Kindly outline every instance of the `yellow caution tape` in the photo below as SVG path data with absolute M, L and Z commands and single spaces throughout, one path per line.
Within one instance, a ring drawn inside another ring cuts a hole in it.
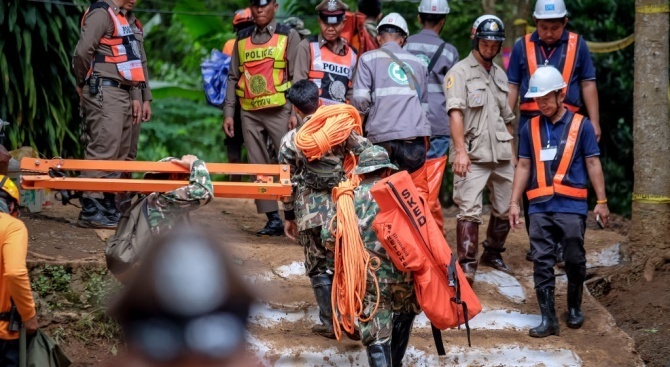
M 637 194 L 633 193 L 632 196 L 632 200 L 635 201 L 642 203 L 651 204 L 670 204 L 670 197 L 666 196 L 653 195 Z
M 664 4 L 662 5 L 650 5 L 640 6 L 636 8 L 636 12 L 639 13 L 649 14 L 664 13 L 669 13 L 670 11 L 670 4 Z

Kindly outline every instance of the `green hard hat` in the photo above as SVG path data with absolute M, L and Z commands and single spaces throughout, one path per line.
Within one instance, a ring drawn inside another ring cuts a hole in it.
M 398 170 L 397 166 L 391 163 L 390 159 L 386 150 L 380 146 L 374 145 L 371 147 L 367 148 L 360 154 L 359 163 L 355 171 L 355 174 L 363 174 L 372 172 L 384 168 L 390 168 L 394 170 Z

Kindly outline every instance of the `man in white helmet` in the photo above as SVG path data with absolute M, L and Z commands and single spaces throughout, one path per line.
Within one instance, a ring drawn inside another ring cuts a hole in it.
M 564 104 L 566 84 L 560 72 L 552 66 L 538 67 L 529 82 L 529 89 L 524 98 L 532 98 L 537 104 L 541 115 L 534 117 L 521 129 L 519 143 L 519 159 L 514 178 L 514 185 L 510 205 L 509 223 L 519 229 L 519 201 L 524 192 L 530 201 L 530 227 L 529 234 L 534 264 L 534 280 L 537 297 L 542 316 L 542 323 L 528 333 L 533 337 L 545 337 L 551 335 L 559 335 L 559 324 L 556 316 L 554 291 L 555 285 L 554 266 L 556 262 L 555 244 L 561 242 L 564 246 L 565 269 L 568 280 L 567 304 L 568 308 L 567 327 L 580 328 L 585 320 L 581 310 L 583 286 L 586 274 L 586 262 L 584 244 L 584 235 L 588 213 L 587 192 L 587 177 L 591 181 L 597 196 L 597 204 L 594 209 L 595 218 L 603 227 L 607 224 L 609 217 L 604 180 L 595 130 L 589 119 L 566 108 Z
M 472 30 L 472 50 L 468 57 L 458 63 L 448 72 L 445 82 L 446 108 L 450 117 L 451 142 L 449 160 L 453 167 L 454 177 L 454 201 L 459 208 L 457 216 L 457 251 L 460 263 L 469 282 L 473 282 L 478 263 L 506 272 L 512 272 L 503 261 L 504 244 L 510 229 L 508 220 L 509 202 L 514 172 L 511 123 L 515 116 L 508 103 L 508 82 L 504 70 L 492 61 L 500 51 L 505 35 L 503 22 L 494 15 L 483 15 L 475 21 Z M 481 222 L 482 196 L 485 187 L 490 191 L 489 198 L 492 206 L 483 253 L 478 262 L 478 227 Z
M 430 182 L 436 182 L 428 189 L 438 191 L 431 195 L 431 211 L 439 226 L 443 228 L 443 220 L 440 203 L 438 197 L 444 171 L 444 164 L 449 146 L 450 135 L 448 115 L 446 113 L 446 101 L 442 84 L 448 70 L 459 61 L 459 55 L 457 49 L 452 45 L 442 40 L 439 35 L 443 28 L 446 20 L 446 16 L 450 11 L 447 0 L 422 0 L 418 8 L 419 13 L 418 18 L 423 28 L 419 33 L 408 37 L 405 49 L 423 60 L 428 70 L 428 106 L 427 117 L 431 125 L 432 135 L 430 139 L 430 147 L 427 153 L 428 164 L 426 166 L 427 173 Z
M 423 61 L 402 48 L 408 35 L 407 22 L 398 13 L 390 13 L 379 22 L 377 39 L 382 48 L 364 53 L 360 58 L 357 71 L 354 77 L 354 90 L 352 105 L 357 108 L 362 115 L 366 116 L 365 131 L 366 137 L 373 143 L 386 148 L 392 162 L 402 170 L 406 170 L 412 175 L 426 174 L 423 169 L 426 156 L 426 141 L 431 135 L 431 127 L 424 111 L 424 105 L 427 101 L 427 70 Z
M 594 128 L 598 141 L 601 133 L 599 121 L 599 110 L 595 71 L 587 44 L 580 35 L 564 30 L 568 22 L 566 5 L 563 0 L 537 0 L 533 17 L 538 30 L 517 41 L 513 49 L 507 73 L 509 81 L 509 102 L 512 109 L 516 106 L 521 95 L 519 108 L 520 114 L 518 131 L 522 130 L 527 121 L 541 113 L 532 99 L 524 97 L 528 90 L 529 78 L 540 65 L 551 65 L 558 69 L 567 85 L 566 95 L 564 103 L 574 113 L 584 106 Z M 524 214 L 528 212 L 528 201 L 524 196 L 523 201 Z M 530 219 L 525 215 L 526 230 Z

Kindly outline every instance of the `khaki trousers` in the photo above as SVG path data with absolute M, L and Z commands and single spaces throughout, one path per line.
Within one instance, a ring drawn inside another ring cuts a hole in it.
M 453 199 L 459 210 L 457 216 L 457 220 L 469 221 L 478 223 L 482 223 L 481 216 L 482 210 L 483 192 L 486 187 L 490 192 L 489 198 L 492 206 L 492 215 L 502 219 L 507 219 L 509 211 L 509 202 L 511 198 L 514 170 L 511 161 L 503 161 L 498 163 L 472 163 L 471 168 L 472 172 L 468 172 L 465 177 L 454 175 L 454 192 Z
M 133 124 L 131 130 L 131 141 L 130 145 L 129 152 L 126 158 L 127 161 L 132 161 L 136 160 L 138 151 L 138 146 L 141 127 L 141 123 Z
M 288 131 L 288 121 L 291 111 L 291 106 L 287 104 L 281 107 L 252 111 L 241 111 L 242 131 L 247 152 L 248 162 L 252 164 L 271 164 L 272 162 L 267 146 L 267 137 L 270 138 L 276 150 L 280 148 L 281 139 Z M 276 201 L 268 200 L 255 200 L 258 213 L 268 213 L 278 210 L 278 205 Z
M 120 88 L 108 86 L 101 86 L 98 95 L 90 95 L 85 88 L 82 93 L 82 105 L 86 118 L 86 133 L 89 138 L 85 151 L 85 159 L 94 160 L 126 160 L 130 150 L 132 127 L 132 106 L 130 93 Z M 122 172 L 88 171 L 82 171 L 79 177 L 98 178 L 119 178 Z M 103 197 L 103 193 L 97 192 L 84 192 L 83 196 L 86 197 L 99 199 Z

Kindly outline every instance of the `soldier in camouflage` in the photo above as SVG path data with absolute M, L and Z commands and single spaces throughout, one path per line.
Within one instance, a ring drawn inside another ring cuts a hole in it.
M 333 205 L 331 198 L 331 189 L 318 189 L 314 187 L 329 186 L 338 182 L 327 183 L 335 177 L 344 178 L 342 165 L 345 155 L 350 152 L 357 155 L 372 144 L 354 131 L 343 144 L 333 147 L 330 153 L 326 154 L 318 161 L 308 162 L 305 156 L 295 145 L 295 136 L 301 125 L 286 134 L 282 139 L 279 154 L 279 164 L 290 165 L 293 194 L 283 200 L 286 221 L 284 225 L 286 236 L 302 245 L 304 249 L 306 274 L 310 279 L 320 311 L 319 316 L 322 325 L 316 325 L 311 329 L 314 333 L 331 339 L 335 338 L 332 324 L 331 291 L 334 262 L 334 255 L 332 251 L 325 248 L 321 240 L 321 229 L 327 227 L 326 219 L 329 210 Z M 288 91 L 287 97 L 304 123 L 315 113 L 319 105 L 319 91 L 315 84 L 308 80 L 302 80 L 295 83 Z M 335 175 L 328 171 L 328 167 L 341 170 Z M 324 172 L 323 178 L 313 176 L 316 171 Z M 312 168 L 309 173 L 307 168 L 308 164 Z M 319 165 L 327 169 L 319 169 Z
M 171 191 L 163 193 L 159 192 L 153 192 L 147 196 L 147 207 L 148 221 L 153 235 L 160 235 L 167 232 L 188 213 L 210 202 L 213 197 L 213 187 L 209 173 L 204 162 L 194 155 L 186 155 L 179 159 L 171 157 L 160 160 L 163 162 L 171 161 L 173 163 L 190 169 L 190 175 L 188 176 L 189 184 Z M 149 173 L 144 176 L 147 179 L 167 178 L 154 173 Z M 180 178 L 170 174 L 170 179 L 185 179 L 184 174 L 177 174 Z
M 362 341 L 366 347 L 370 366 L 402 366 L 402 362 L 408 343 L 414 317 L 421 311 L 414 293 L 414 284 L 411 272 L 402 272 L 396 268 L 375 234 L 372 224 L 380 210 L 369 191 L 378 181 L 398 168 L 392 164 L 385 149 L 379 146 L 373 146 L 361 152 L 360 161 L 355 173 L 363 176 L 363 180 L 354 191 L 354 205 L 363 242 L 370 255 L 378 259 L 379 267 L 374 271 L 379 285 L 379 299 L 374 281 L 369 276 L 364 301 L 364 312 L 360 317 L 365 318 L 373 317 L 367 322 L 360 322 L 360 330 Z M 328 246 L 336 240 L 329 230 L 322 229 L 322 239 Z M 379 301 L 377 311 L 373 314 L 377 301 Z M 335 215 L 334 207 L 330 214 Z

